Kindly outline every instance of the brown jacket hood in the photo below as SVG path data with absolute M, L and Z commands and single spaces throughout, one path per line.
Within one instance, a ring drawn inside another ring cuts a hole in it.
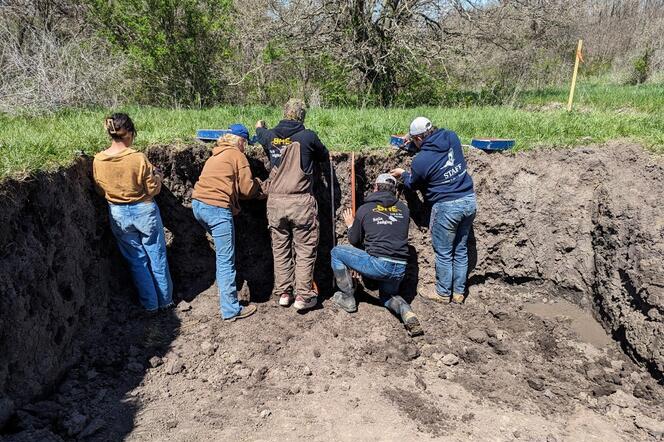
M 260 188 L 260 182 L 253 178 L 247 158 L 236 146 L 225 140 L 220 139 L 213 148 L 211 157 L 206 161 L 198 181 L 195 185 L 192 197 L 207 204 L 219 207 L 230 208 L 235 215 L 240 211 L 239 200 L 252 198 L 256 196 Z

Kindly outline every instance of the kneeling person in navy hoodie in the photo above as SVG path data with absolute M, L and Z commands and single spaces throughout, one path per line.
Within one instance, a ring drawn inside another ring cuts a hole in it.
M 410 124 L 409 137 L 419 152 L 413 158 L 410 173 L 398 168 L 391 171 L 392 176 L 402 177 L 405 187 L 411 190 L 420 190 L 423 195 L 425 203 L 431 207 L 430 229 L 436 261 L 436 282 L 435 291 L 423 290 L 422 295 L 435 301 L 460 303 L 464 301 L 468 265 L 467 242 L 476 212 L 476 200 L 472 179 L 469 174 L 459 138 L 453 131 L 435 128 L 427 118 L 418 117 Z
M 355 289 L 350 271 L 354 270 L 367 278 L 378 282 L 380 298 L 384 305 L 402 320 L 408 332 L 412 336 L 424 334 L 416 315 L 412 311 L 410 306 L 399 294 L 399 286 L 405 275 L 408 256 L 408 233 L 410 218 L 408 207 L 396 197 L 396 179 L 389 174 L 380 174 L 376 180 L 373 193 L 366 198 L 366 203 L 360 206 L 354 218 L 349 208 L 344 211 L 344 219 L 349 229 L 348 234 L 350 245 L 342 245 L 334 247 L 331 252 L 331 263 L 338 289 L 332 300 L 340 307 L 350 313 L 355 312 L 357 308 L 354 295 Z

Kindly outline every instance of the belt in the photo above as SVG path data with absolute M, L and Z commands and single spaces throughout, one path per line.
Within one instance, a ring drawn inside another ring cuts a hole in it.
M 398 264 L 406 265 L 408 261 L 404 261 L 390 258 L 382 257 L 377 257 L 377 259 L 393 263 Z

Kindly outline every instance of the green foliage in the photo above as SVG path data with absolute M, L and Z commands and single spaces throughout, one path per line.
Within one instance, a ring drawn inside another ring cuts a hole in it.
M 390 134 L 405 132 L 411 120 L 418 115 L 426 115 L 439 126 L 455 130 L 466 144 L 473 137 L 508 137 L 517 139 L 517 149 L 529 149 L 541 146 L 576 146 L 625 137 L 644 143 L 657 152 L 664 153 L 664 86 L 647 85 L 629 86 L 585 85 L 580 87 L 576 106 L 580 111 L 566 112 L 563 105 L 550 107 L 551 102 L 560 103 L 566 99 L 565 89 L 551 89 L 526 93 L 519 104 L 522 108 L 487 106 L 460 108 L 421 107 L 408 109 L 380 108 L 353 109 L 349 108 L 312 109 L 307 116 L 307 126 L 317 131 L 325 144 L 332 150 L 386 149 Z M 48 169 L 69 163 L 77 150 L 92 154 L 108 146 L 109 142 L 102 128 L 102 121 L 109 109 L 64 111 L 48 117 L 12 117 L 0 115 L 0 177 L 40 169 Z M 281 108 L 260 106 L 229 106 L 206 109 L 171 109 L 133 106 L 114 110 L 127 112 L 132 116 L 139 132 L 137 143 L 139 149 L 155 143 L 191 142 L 197 128 L 222 128 L 238 121 L 252 128 L 256 120 L 265 119 L 271 127 L 281 118 Z
M 101 33 L 118 49 L 117 57 L 129 56 L 132 68 L 129 74 L 136 84 L 129 93 L 134 102 L 162 105 L 205 105 L 219 102 L 223 97 L 225 83 L 220 67 L 224 59 L 230 55 L 227 33 L 229 27 L 227 16 L 231 9 L 231 0 L 111 0 L 89 0 L 91 19 L 98 24 Z
M 325 106 L 357 106 L 362 104 L 362 94 L 350 87 L 351 77 L 350 73 L 329 56 L 323 56 L 317 63 L 321 70 L 320 80 L 314 83 L 320 90 Z
M 269 64 L 278 60 L 283 57 L 286 51 L 277 41 L 273 40 L 273 41 L 268 42 L 263 52 L 263 63 Z
M 630 84 L 634 85 L 643 83 L 647 80 L 650 68 L 650 61 L 652 54 L 652 49 L 646 49 L 643 54 L 636 58 L 633 62 L 633 70 L 632 75 L 630 80 Z

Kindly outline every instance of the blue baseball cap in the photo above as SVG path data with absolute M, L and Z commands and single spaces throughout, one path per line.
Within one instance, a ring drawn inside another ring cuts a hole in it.
M 238 123 L 229 126 L 229 133 L 243 138 L 249 141 L 249 132 L 247 128 L 247 127 L 242 124 Z

